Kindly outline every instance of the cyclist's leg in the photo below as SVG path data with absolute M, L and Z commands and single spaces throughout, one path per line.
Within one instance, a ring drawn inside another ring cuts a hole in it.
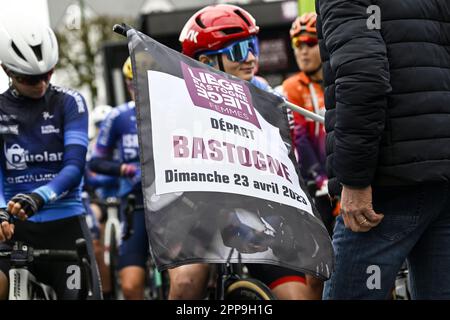
M 147 236 L 145 228 L 145 218 L 143 210 L 140 210 L 133 213 L 133 235 L 126 240 L 122 241 L 119 251 L 119 261 L 118 265 L 121 282 L 122 291 L 126 300 L 140 300 L 144 299 L 145 275 L 146 262 L 149 254 Z
M 322 298 L 323 293 L 324 281 L 323 281 L 316 277 L 306 274 L 307 291 L 306 295 L 307 293 L 308 300 L 321 300 Z
M 10 268 L 10 264 L 9 261 L 5 260 L 0 260 L 0 300 L 5 300 L 8 298 L 9 284 L 8 277 L 8 273 Z M 10 249 L 8 245 L 4 243 L 0 243 L 0 248 L 5 249 L 5 250 Z
M 104 298 L 109 297 L 111 291 L 110 274 L 110 270 L 106 265 L 104 259 L 104 243 L 103 239 L 104 233 L 104 226 L 100 224 L 102 213 L 102 208 L 96 203 L 90 203 L 90 209 L 92 210 L 93 216 L 96 220 L 98 224 L 96 231 L 94 228 L 93 239 L 94 237 L 93 243 L 95 255 L 97 263 L 99 270 L 103 293 Z
M 6 300 L 8 297 L 9 285 L 8 278 L 1 267 L 0 268 L 0 300 Z
M 281 300 L 307 300 L 320 298 L 321 292 L 311 292 L 312 290 L 308 287 L 305 274 L 294 270 L 278 266 L 266 264 L 246 264 L 247 267 L 251 276 L 252 277 L 261 281 L 269 287 L 277 298 Z
M 443 210 L 429 225 L 413 249 L 408 258 L 408 264 L 411 281 L 411 293 L 413 299 L 431 299 L 435 300 L 442 299 L 450 300 L 450 245 L 450 198 L 447 198 L 447 204 L 443 205 Z M 440 193 L 448 195 L 450 191 L 447 185 L 447 188 L 443 187 Z
M 122 267 L 119 273 L 121 281 L 121 287 L 124 297 L 124 299 L 129 300 L 144 300 L 145 278 L 145 268 L 140 266 L 130 265 L 131 266 Z
M 205 297 L 206 289 L 209 277 L 210 264 L 189 264 L 189 265 L 185 265 L 168 270 L 170 279 L 169 300 L 187 300 L 202 299 Z

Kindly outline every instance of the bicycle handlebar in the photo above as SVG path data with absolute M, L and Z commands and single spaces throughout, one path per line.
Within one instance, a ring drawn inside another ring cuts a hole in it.
M 27 267 L 31 263 L 35 261 L 60 261 L 77 262 L 80 266 L 85 285 L 85 293 L 83 290 L 83 297 L 85 298 L 93 296 L 93 282 L 90 264 L 90 258 L 87 249 L 87 244 L 85 239 L 80 238 L 76 240 L 76 246 L 77 250 L 42 249 L 35 249 L 19 241 L 14 242 L 12 249 L 0 249 L 0 259 L 8 259 L 11 263 L 12 267 L 19 268 Z

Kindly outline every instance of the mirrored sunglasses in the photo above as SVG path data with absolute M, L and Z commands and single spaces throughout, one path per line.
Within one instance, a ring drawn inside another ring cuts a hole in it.
M 204 52 L 204 54 L 208 55 L 213 54 L 224 53 L 230 61 L 237 62 L 243 62 L 247 60 L 250 50 L 256 58 L 259 56 L 259 47 L 257 38 L 253 36 L 253 37 L 243 40 L 237 41 L 220 50 Z
M 313 47 L 318 44 L 318 40 L 316 37 L 302 36 L 299 36 L 292 38 L 292 47 L 295 48 L 300 48 L 305 45 L 310 48 Z

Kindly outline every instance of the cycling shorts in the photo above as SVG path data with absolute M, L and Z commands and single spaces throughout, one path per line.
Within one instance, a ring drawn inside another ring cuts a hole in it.
M 149 247 L 147 234 L 145 224 L 145 215 L 143 210 L 138 210 L 133 213 L 133 217 L 132 226 L 133 234 L 126 240 L 122 241 L 119 249 L 118 270 L 128 266 L 139 266 L 145 268 L 149 254 Z M 122 223 L 122 227 L 126 227 L 126 224 Z M 123 234 L 125 230 L 122 230 L 122 234 Z
M 15 223 L 15 232 L 12 239 L 5 243 L 0 244 L 1 248 L 11 247 L 13 241 L 21 241 L 36 249 L 76 250 L 76 239 L 83 238 L 87 241 L 87 249 L 91 264 L 91 269 L 93 281 L 93 299 L 101 299 L 101 290 L 98 270 L 94 254 L 91 237 L 86 222 L 84 214 L 63 219 L 40 223 L 16 220 Z M 77 270 L 74 266 L 75 262 L 43 261 L 36 261 L 29 269 L 36 277 L 39 281 L 49 285 L 54 289 L 59 300 L 76 300 L 80 298 L 80 282 L 77 278 Z M 0 260 L 0 268 L 9 278 L 9 271 L 10 265 L 8 261 Z
M 268 286 L 272 290 L 278 286 L 284 283 L 291 282 L 300 282 L 306 285 L 306 277 L 304 273 L 294 270 L 283 267 L 273 265 L 265 264 L 253 264 L 245 263 L 246 266 L 252 278 L 258 279 Z

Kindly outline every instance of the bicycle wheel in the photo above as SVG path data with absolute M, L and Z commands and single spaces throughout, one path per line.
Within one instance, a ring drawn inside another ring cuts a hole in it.
M 116 239 L 116 235 L 117 229 L 112 225 L 110 236 L 110 245 L 109 249 L 110 265 L 109 264 L 110 274 L 111 292 L 113 296 L 116 300 L 120 298 L 120 293 L 119 295 L 120 289 L 119 276 L 117 271 L 118 257 L 118 248 Z
M 263 283 L 258 280 L 254 279 L 245 279 L 243 280 L 238 280 L 233 282 L 227 286 L 225 291 L 224 300 L 277 300 L 273 294 L 269 288 Z

